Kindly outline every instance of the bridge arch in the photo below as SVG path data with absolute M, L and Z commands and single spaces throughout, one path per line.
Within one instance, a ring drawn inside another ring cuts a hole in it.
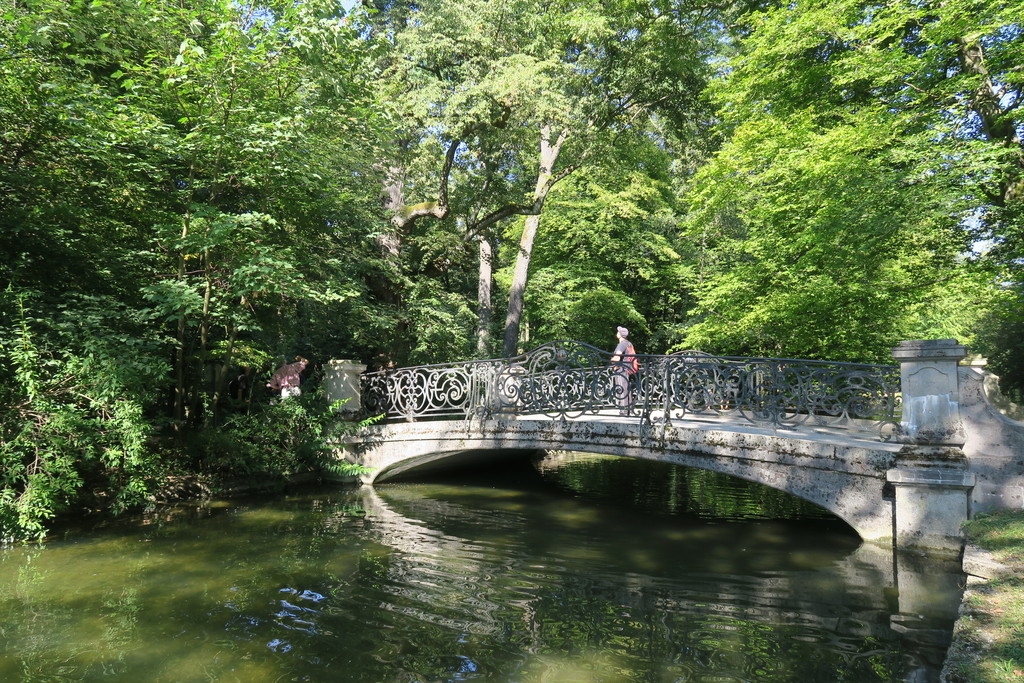
M 369 428 L 345 440 L 344 457 L 369 469 L 361 480 L 368 485 L 471 453 L 517 450 L 565 450 L 629 457 L 669 463 L 726 474 L 786 492 L 824 508 L 840 518 L 868 542 L 891 543 L 893 534 L 893 501 L 886 493 L 886 473 L 895 463 L 898 445 L 839 436 L 721 425 L 664 426 L 599 419 L 558 420 L 521 418 L 514 420 L 462 420 L 388 424 Z

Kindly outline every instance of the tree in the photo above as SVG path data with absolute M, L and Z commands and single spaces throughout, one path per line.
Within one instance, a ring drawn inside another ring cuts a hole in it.
M 650 128 L 621 136 L 609 154 L 584 166 L 580 172 L 567 179 L 553 195 L 545 213 L 546 229 L 538 239 L 527 318 L 531 345 L 557 339 L 576 339 L 601 347 L 609 345 L 616 326 L 624 325 L 632 331 L 631 337 L 644 352 L 656 353 L 668 347 L 664 332 L 678 322 L 678 313 L 691 307 L 690 270 L 686 241 L 678 239 L 679 205 L 674 189 L 676 156 Z M 510 229 L 509 243 L 514 244 L 515 233 Z
M 943 297 L 942 288 L 961 280 L 977 283 L 986 276 L 967 257 L 980 229 L 1002 241 L 1013 233 L 999 202 L 1011 207 L 1013 179 L 1019 177 L 1019 148 L 996 123 L 1014 121 L 1019 83 L 1011 56 L 1020 52 L 1019 30 L 1013 27 L 1008 5 L 944 4 L 941 13 L 929 5 L 842 2 L 766 10 L 748 15 L 749 32 L 716 93 L 729 141 L 693 184 L 691 232 L 702 247 L 699 302 L 682 344 L 722 352 L 793 354 L 835 358 L 883 359 L 894 342 L 909 330 L 925 332 L 916 316 L 922 302 Z M 985 79 L 1006 90 L 1002 114 L 980 112 L 991 104 L 979 91 Z M 965 46 L 977 43 L 990 45 L 994 68 L 984 77 Z M 969 321 L 960 330 L 969 335 Z
M 226 375 L 239 346 L 262 364 L 311 340 L 302 338 L 298 321 L 320 306 L 328 319 L 362 308 L 357 263 L 366 240 L 365 206 L 351 198 L 360 194 L 360 154 L 372 132 L 374 118 L 357 75 L 366 44 L 333 2 L 246 5 L 216 0 L 171 4 L 129 0 L 103 2 L 28 0 L 3 14 L 0 68 L 0 116 L 5 144 L 0 152 L 0 271 L 4 295 L 0 301 L 0 379 L 3 476 L 0 509 L 3 536 L 40 532 L 40 521 L 92 493 L 121 507 L 141 501 L 165 465 L 149 445 L 156 426 L 168 420 L 183 437 L 189 428 L 218 423 Z
M 515 351 L 532 249 L 541 212 L 553 187 L 597 151 L 609 148 L 617 126 L 636 126 L 656 108 L 682 120 L 699 103 L 706 67 L 701 49 L 712 22 L 698 9 L 676 3 L 594 2 L 587 0 L 541 3 L 532 1 L 451 3 L 438 0 L 414 5 L 389 3 L 374 22 L 377 32 L 394 36 L 395 56 L 389 63 L 389 92 L 398 104 L 395 118 L 403 123 L 392 152 L 379 166 L 389 169 L 384 201 L 394 227 L 386 243 L 395 255 L 421 218 L 453 219 L 466 238 L 480 241 L 478 288 L 480 349 L 487 345 L 487 321 L 492 310 L 488 284 L 497 222 L 513 216 L 526 215 L 527 226 L 520 236 L 505 325 L 505 353 Z
M 179 421 L 198 417 L 204 369 L 213 358 L 215 330 L 221 346 L 212 402 L 216 409 L 239 330 L 261 326 L 259 317 L 296 298 L 328 299 L 350 296 L 352 285 L 343 281 L 331 285 L 309 282 L 310 266 L 318 262 L 321 269 L 334 257 L 334 250 L 307 250 L 321 240 L 330 241 L 329 217 L 316 210 L 317 194 L 339 191 L 335 166 L 344 155 L 344 138 L 355 131 L 350 108 L 356 99 L 354 83 L 342 75 L 352 63 L 356 32 L 326 3 L 283 4 L 262 9 L 215 3 L 191 12 L 171 12 L 167 17 L 185 36 L 176 50 L 153 53 L 148 61 L 123 72 L 162 115 L 164 125 L 174 125 L 167 154 L 179 160 L 170 181 L 179 188 L 174 222 L 167 222 L 157 237 L 156 250 L 174 261 L 173 270 L 145 291 L 176 328 L 175 415 Z M 345 269 L 338 264 L 328 269 L 341 276 Z

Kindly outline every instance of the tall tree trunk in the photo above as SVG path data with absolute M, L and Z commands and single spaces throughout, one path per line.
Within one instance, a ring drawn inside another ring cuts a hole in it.
M 479 248 L 478 310 L 477 349 L 477 353 L 479 357 L 483 358 L 489 355 L 491 339 L 491 326 L 493 310 L 492 297 L 493 257 L 493 246 L 489 237 L 485 235 L 478 236 Z
M 1024 153 L 1021 149 L 1021 139 L 1012 117 L 1008 116 L 1000 92 L 997 88 L 985 63 L 985 54 L 983 45 L 977 37 L 963 37 L 958 39 L 959 55 L 964 72 L 981 78 L 981 82 L 971 98 L 971 109 L 979 116 L 985 136 L 989 141 L 999 143 L 1017 152 L 1014 167 L 1006 169 L 1007 173 L 1000 183 L 998 194 L 993 197 L 997 205 L 1005 206 L 1011 201 L 1024 199 Z
M 204 274 L 204 294 L 199 327 L 199 346 L 196 361 L 198 368 L 198 377 L 192 387 L 188 416 L 193 426 L 198 426 L 198 421 L 203 394 L 208 391 L 208 380 L 209 339 L 212 295 L 213 289 L 212 268 L 208 249 L 204 249 L 202 255 L 201 262 Z M 210 231 L 207 227 L 206 238 L 208 239 Z
M 540 165 L 533 198 L 536 212 L 527 216 L 516 259 L 510 290 L 508 311 L 505 324 L 503 354 L 506 358 L 516 354 L 518 345 L 524 300 L 533 245 L 540 221 L 540 213 L 548 193 L 553 185 L 553 169 L 569 130 L 564 130 L 552 144 L 550 125 L 545 125 L 541 130 L 540 151 Z
M 177 324 L 175 356 L 175 386 L 173 411 L 174 429 L 176 438 L 180 439 L 184 432 L 186 394 L 185 379 L 186 347 L 186 337 L 187 327 L 184 307 Z M 186 274 L 186 257 L 184 251 L 178 251 L 177 256 L 177 275 L 180 282 L 184 282 Z M 189 233 L 191 218 L 191 212 L 186 208 L 182 224 L 181 241 L 185 239 Z
M 374 243 L 382 263 L 381 268 L 367 276 L 367 284 L 374 297 L 386 310 L 397 311 L 401 309 L 403 297 L 401 252 L 403 245 L 403 227 L 391 219 L 388 226 L 374 236 Z M 391 217 L 400 212 L 404 204 L 405 171 L 399 163 L 388 164 L 382 190 L 382 208 Z M 407 332 L 404 325 L 396 320 L 395 335 L 388 341 L 382 341 L 378 348 L 370 349 L 373 355 L 390 361 L 395 359 Z
M 225 327 L 226 337 L 226 347 L 216 374 L 211 402 L 211 416 L 210 423 L 216 426 L 219 416 L 221 399 L 224 395 L 224 390 L 227 384 L 227 375 L 232 361 L 233 349 L 236 338 L 237 328 L 233 322 L 229 322 Z M 239 305 L 244 308 L 246 304 L 246 299 L 243 295 Z
M 383 190 L 383 203 L 385 211 L 392 216 L 397 214 L 404 208 L 404 195 L 405 175 L 404 168 L 393 164 L 388 169 Z M 392 220 L 392 230 L 379 232 L 374 239 L 379 252 L 385 262 L 397 272 L 400 268 L 399 261 L 402 241 L 401 232 L 403 226 L 397 225 Z M 381 275 L 370 283 L 378 298 L 386 304 L 397 305 L 400 300 L 400 295 L 396 289 L 397 284 L 385 275 Z
M 523 308 L 530 261 L 532 257 L 532 248 L 540 221 L 540 215 L 531 215 L 526 217 L 524 229 L 520 242 L 510 288 L 508 308 L 504 333 L 503 356 L 509 357 L 517 354 Z

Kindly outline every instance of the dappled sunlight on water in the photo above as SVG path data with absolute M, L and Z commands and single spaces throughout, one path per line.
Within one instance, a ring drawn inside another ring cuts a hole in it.
M 700 476 L 693 480 L 650 470 L 651 464 L 602 458 L 597 467 L 578 459 L 567 465 L 467 479 L 399 483 L 373 489 L 312 491 L 276 499 L 232 501 L 67 533 L 44 548 L 18 547 L 0 551 L 0 680 L 245 681 L 315 680 L 377 683 L 395 681 L 766 681 L 901 681 L 916 670 L 922 681 L 934 680 L 953 615 L 958 574 L 932 564 L 901 569 L 898 588 L 892 553 L 861 545 L 843 524 L 791 501 L 768 500 L 771 494 Z M 917 581 L 923 595 L 944 596 L 932 604 L 907 589 Z M 772 514 L 755 515 L 759 504 Z

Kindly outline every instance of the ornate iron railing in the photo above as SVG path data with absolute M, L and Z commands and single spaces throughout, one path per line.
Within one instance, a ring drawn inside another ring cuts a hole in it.
M 680 419 L 727 418 L 779 427 L 806 424 L 876 428 L 886 438 L 898 421 L 900 381 L 898 366 L 858 364 L 787 359 L 714 356 L 695 351 L 664 355 L 639 355 L 640 369 L 634 374 L 628 361 L 611 362 L 612 354 L 576 341 L 551 342 L 518 357 L 384 370 L 362 375 L 362 400 L 368 414 L 383 414 L 387 420 L 488 417 L 500 415 L 543 415 L 564 420 L 590 414 L 626 412 L 648 422 L 671 423 Z

